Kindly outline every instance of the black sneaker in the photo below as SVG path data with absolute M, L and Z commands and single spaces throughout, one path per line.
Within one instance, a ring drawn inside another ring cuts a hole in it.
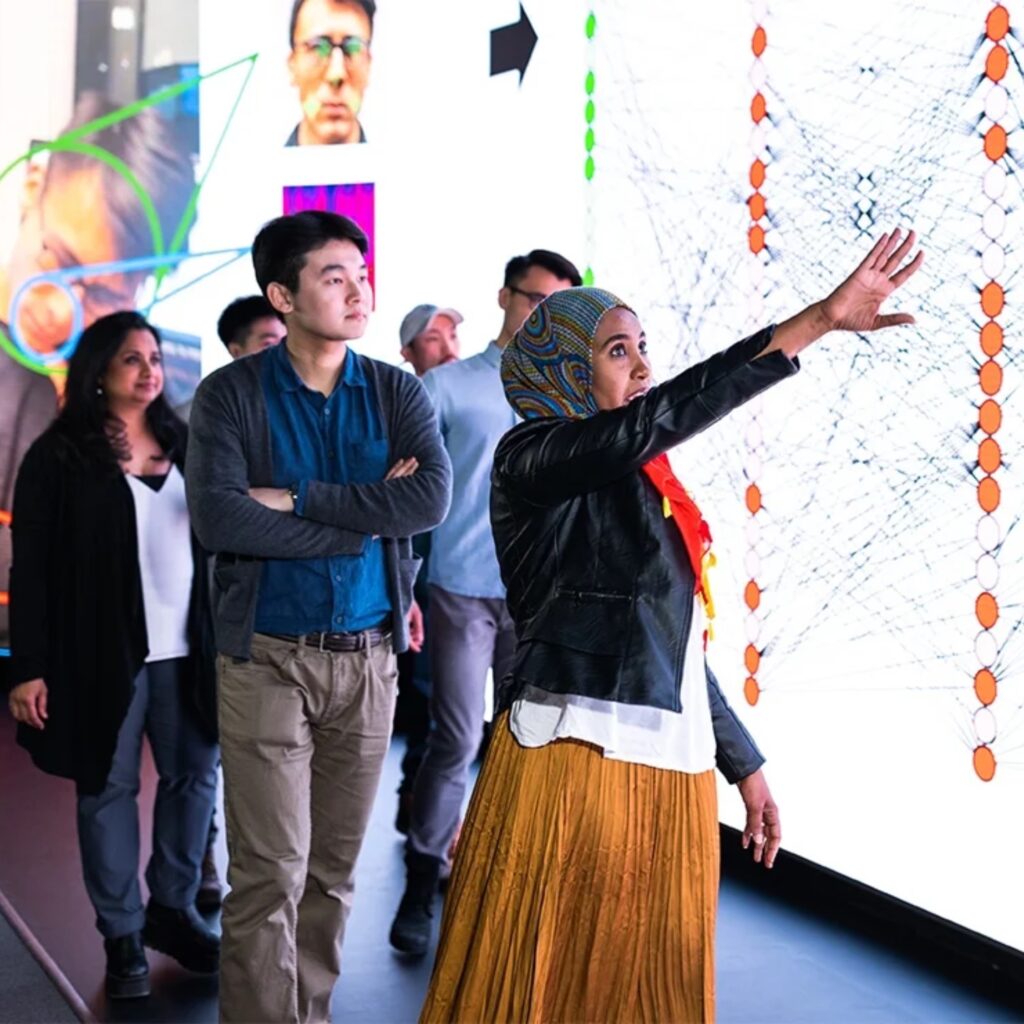
M 214 974 L 219 970 L 220 939 L 205 923 L 193 906 L 180 910 L 169 908 L 150 900 L 146 908 L 146 917 L 142 935 L 145 945 L 164 953 L 176 960 L 186 969 L 203 974 Z
M 432 934 L 432 908 L 420 899 L 410 899 L 408 893 L 403 898 L 390 930 L 389 941 L 393 948 L 410 955 L 423 956 L 428 951 Z
M 416 956 L 424 956 L 428 951 L 432 934 L 432 904 L 437 890 L 440 862 L 432 858 L 411 852 L 406 854 L 407 872 L 406 889 L 390 930 L 389 942 L 394 948 L 404 953 Z
M 149 970 L 140 933 L 136 932 L 125 936 L 104 940 L 104 947 L 106 955 L 106 973 L 105 986 L 107 997 L 112 1000 L 129 999 L 147 997 L 150 993 Z

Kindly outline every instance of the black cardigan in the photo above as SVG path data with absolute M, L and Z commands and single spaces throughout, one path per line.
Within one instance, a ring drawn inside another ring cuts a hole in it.
M 107 781 L 119 731 L 132 697 L 134 681 L 148 653 L 134 504 L 129 485 L 120 470 L 85 462 L 67 439 L 51 426 L 29 449 L 18 472 L 13 509 L 13 561 L 11 575 L 11 686 L 42 676 L 48 687 L 48 719 L 42 732 L 19 724 L 18 740 L 42 771 L 75 780 L 81 793 L 100 793 Z M 190 649 L 181 698 L 210 740 L 216 739 L 215 672 L 206 556 L 193 535 L 191 548 L 194 570 L 188 622 Z M 174 463 L 183 469 L 185 427 Z
M 698 433 L 749 399 L 797 371 L 799 365 L 780 352 L 756 359 L 772 339 L 770 327 L 687 370 L 624 407 L 582 419 L 535 418 L 515 427 L 498 443 L 492 472 L 491 519 L 509 609 L 516 626 L 517 645 L 511 674 L 498 684 L 497 706 L 509 707 L 525 686 L 680 712 L 679 689 L 694 600 L 695 578 L 676 523 L 663 515 L 661 497 L 641 469 L 645 462 Z M 719 768 L 732 783 L 757 770 L 764 758 L 725 700 L 712 673 L 706 671 Z

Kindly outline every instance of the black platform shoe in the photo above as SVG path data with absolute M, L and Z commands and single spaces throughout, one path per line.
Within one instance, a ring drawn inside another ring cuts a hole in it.
M 106 957 L 106 975 L 105 986 L 107 997 L 112 1000 L 140 998 L 150 995 L 149 970 L 140 932 L 137 932 L 111 939 L 104 939 L 104 946 Z
M 220 939 L 205 923 L 194 906 L 179 910 L 166 907 L 151 900 L 146 907 L 144 928 L 142 935 L 145 945 L 164 953 L 173 958 L 187 969 L 198 973 L 213 974 L 219 970 Z
M 409 852 L 406 856 L 407 870 L 406 888 L 390 930 L 389 941 L 393 948 L 410 955 L 421 956 L 427 953 L 432 935 L 433 903 L 437 890 L 440 862 L 433 858 Z

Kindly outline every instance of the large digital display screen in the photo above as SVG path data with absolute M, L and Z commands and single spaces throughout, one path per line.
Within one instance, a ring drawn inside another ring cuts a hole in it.
M 0 94 L 9 97 L 0 132 L 0 592 L 10 563 L 9 512 L 18 459 L 57 406 L 65 363 L 83 326 L 106 311 L 136 305 L 164 332 L 175 403 L 228 357 L 214 330 L 221 308 L 256 289 L 247 250 L 259 225 L 279 213 L 312 207 L 342 211 L 362 222 L 371 240 L 376 310 L 361 351 L 399 362 L 398 322 L 422 301 L 460 310 L 463 355 L 482 350 L 500 325 L 496 299 L 506 259 L 538 246 L 558 250 L 639 311 L 661 377 L 827 294 L 885 229 L 914 225 L 927 261 L 895 304 L 918 315 L 916 327 L 869 336 L 832 336 L 805 355 L 801 373 L 678 450 L 672 460 L 711 522 L 719 565 L 712 580 L 718 614 L 708 659 L 770 760 L 766 772 L 782 812 L 785 845 L 796 853 L 1021 951 L 1024 947 L 1024 893 L 1018 867 L 1024 800 L 1024 533 L 1020 528 L 1022 422 L 1015 288 L 1022 264 L 1021 75 L 1015 4 L 873 0 L 834 6 L 803 0 L 696 5 L 664 0 L 523 3 L 379 0 L 372 29 L 360 4 L 328 0 L 201 4 L 194 0 L 52 0 L 5 9 L 0 45 Z M 737 794 L 722 786 L 722 820 L 743 822 Z M 6 646 L 6 608 L 0 595 L 0 648 Z

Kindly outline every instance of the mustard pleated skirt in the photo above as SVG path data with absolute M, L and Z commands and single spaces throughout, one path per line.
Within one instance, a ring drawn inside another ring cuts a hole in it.
M 692 775 L 605 759 L 598 748 L 572 739 L 529 750 L 516 743 L 504 714 L 498 721 L 463 827 L 444 912 L 436 961 L 420 1024 L 535 1024 L 558 1024 L 711 1022 L 714 1016 L 714 937 L 719 875 L 719 843 L 714 772 Z

